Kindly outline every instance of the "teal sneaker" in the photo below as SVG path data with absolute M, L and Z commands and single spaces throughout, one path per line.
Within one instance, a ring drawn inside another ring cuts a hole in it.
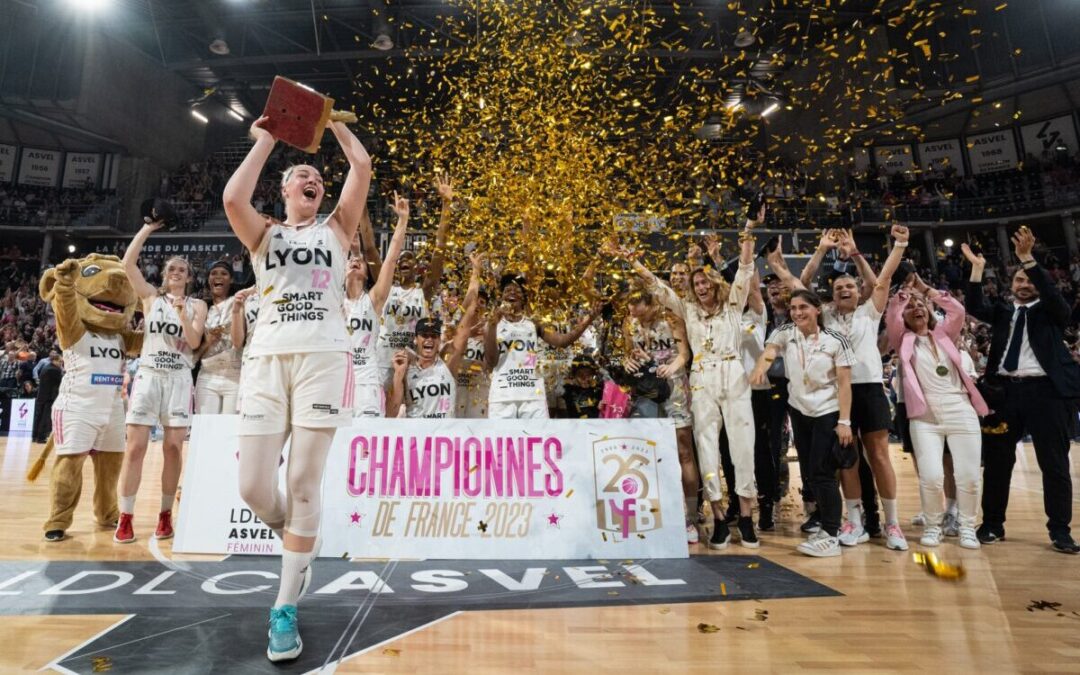
M 269 630 L 269 644 L 267 650 L 267 656 L 269 660 L 275 662 L 296 659 L 300 654 L 303 647 L 298 631 L 297 618 L 297 610 L 295 605 L 286 605 L 279 608 L 270 609 Z

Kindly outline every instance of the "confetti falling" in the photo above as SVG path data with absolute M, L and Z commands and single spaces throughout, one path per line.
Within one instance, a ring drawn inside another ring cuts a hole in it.
M 954 565 L 941 560 L 936 554 L 925 552 L 914 552 L 912 555 L 913 561 L 924 568 L 929 575 L 948 581 L 958 581 L 964 578 L 966 573 L 962 565 Z
M 713 624 L 705 623 L 700 623 L 697 625 L 697 629 L 700 633 L 707 634 L 716 633 L 720 631 L 719 627 Z

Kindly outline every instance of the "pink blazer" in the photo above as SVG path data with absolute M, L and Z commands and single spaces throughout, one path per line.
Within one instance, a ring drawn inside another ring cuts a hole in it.
M 904 398 L 909 418 L 919 418 L 927 412 L 927 403 L 912 362 L 916 336 L 904 323 L 903 312 L 910 297 L 908 293 L 902 291 L 892 296 L 886 311 L 886 331 L 889 344 L 899 355 L 903 378 Z M 931 300 L 945 311 L 945 318 L 937 323 L 932 331 L 937 347 L 945 353 L 959 374 L 976 413 L 981 417 L 989 414 L 988 406 L 972 380 L 962 367 L 959 351 L 956 344 L 962 330 L 966 313 L 962 304 L 947 293 L 939 293 Z

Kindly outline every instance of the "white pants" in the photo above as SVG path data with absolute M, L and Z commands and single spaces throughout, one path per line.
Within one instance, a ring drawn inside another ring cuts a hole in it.
M 739 497 L 752 498 L 756 496 L 754 465 L 755 430 L 749 382 L 740 360 L 727 360 L 696 363 L 690 377 L 690 407 L 693 418 L 694 435 L 701 474 L 706 496 L 710 502 L 722 499 L 719 453 L 719 434 L 723 431 L 727 434 L 735 475 L 735 491 Z
M 233 379 L 226 376 L 203 372 L 201 372 L 196 382 L 195 399 L 195 410 L 197 414 L 234 414 L 238 412 L 238 403 L 239 383 L 237 379 Z
M 910 419 L 910 434 L 918 466 L 922 507 L 928 525 L 940 525 L 943 517 L 944 491 L 944 470 L 943 463 L 944 445 L 947 440 L 953 462 L 960 526 L 975 527 L 980 494 L 981 431 L 977 415 L 966 396 L 941 399 L 934 402 L 934 410 L 919 419 Z
M 536 400 L 497 402 L 488 401 L 488 418 L 493 419 L 549 419 L 549 412 L 546 399 Z
M 353 414 L 354 418 L 358 417 L 371 418 L 382 418 L 386 416 L 385 411 L 386 402 L 383 386 L 376 384 L 354 384 L 354 401 Z

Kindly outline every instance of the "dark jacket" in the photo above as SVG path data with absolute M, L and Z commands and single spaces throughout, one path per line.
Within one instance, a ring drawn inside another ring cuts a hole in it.
M 1080 365 L 1075 362 L 1065 344 L 1064 333 L 1071 315 L 1071 308 L 1044 269 L 1038 264 L 1024 271 L 1039 292 L 1039 302 L 1028 310 L 1026 320 L 1029 343 L 1040 366 L 1047 374 L 1060 397 L 1071 399 L 1080 398 Z M 996 375 L 1006 350 L 1015 308 L 1013 303 L 1001 301 L 988 302 L 983 293 L 982 283 L 968 282 L 966 292 L 966 311 L 971 315 L 991 325 L 991 343 L 986 372 L 991 379 Z
M 38 402 L 46 402 L 50 403 L 57 398 L 64 370 L 52 363 L 47 363 L 39 373 L 39 387 L 37 397 Z

